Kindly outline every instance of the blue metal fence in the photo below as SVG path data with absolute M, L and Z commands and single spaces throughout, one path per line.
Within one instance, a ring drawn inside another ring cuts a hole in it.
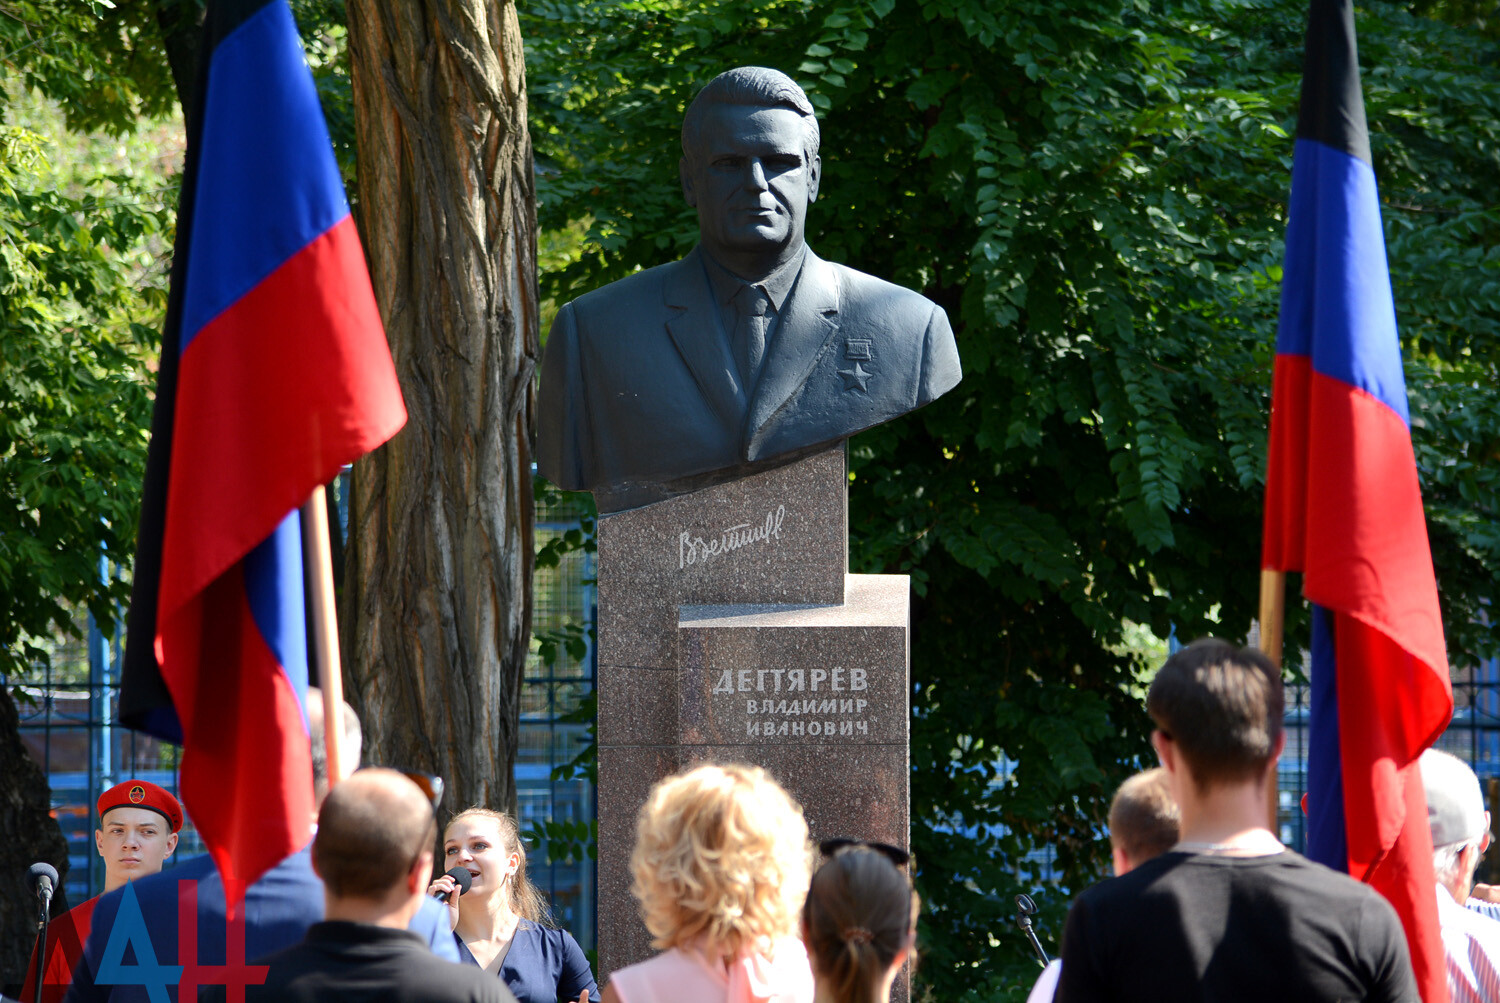
M 1451 724 L 1435 745 L 1470 764 L 1480 779 L 1493 817 L 1500 817 L 1500 659 L 1488 659 L 1471 668 L 1453 670 L 1455 710 Z M 1279 835 L 1282 841 L 1299 852 L 1304 848 L 1306 819 L 1300 803 L 1306 790 L 1307 723 L 1309 694 L 1306 685 L 1289 685 L 1286 694 L 1286 749 L 1280 762 Z M 1500 850 L 1492 848 L 1485 875 L 1500 877 Z
M 51 663 L 21 678 L 0 679 L 16 693 L 23 743 L 49 776 L 53 811 L 68 841 L 69 865 L 64 887 L 68 902 L 75 905 L 103 889 L 103 867 L 94 847 L 94 804 L 100 791 L 124 779 L 140 776 L 177 793 L 179 748 L 116 724 L 122 637 L 102 634 L 89 616 L 83 627 L 84 639 L 61 639 L 53 646 Z M 533 651 L 524 676 L 516 773 L 522 831 L 539 820 L 559 819 L 587 824 L 595 817 L 594 790 L 588 780 L 554 780 L 553 769 L 571 761 L 588 742 L 588 726 L 558 720 L 594 688 L 593 650 L 580 660 L 565 656 L 548 666 Z M 588 949 L 595 943 L 595 878 L 593 860 L 557 862 L 542 856 L 528 861 L 533 881 L 550 896 L 556 917 Z M 560 568 L 537 571 L 535 622 L 540 630 L 565 622 L 591 622 L 594 608 L 592 555 L 578 552 L 566 556 Z M 544 513 L 536 531 L 541 538 L 577 527 L 576 512 Z M 205 851 L 189 816 L 177 850 L 168 865 Z

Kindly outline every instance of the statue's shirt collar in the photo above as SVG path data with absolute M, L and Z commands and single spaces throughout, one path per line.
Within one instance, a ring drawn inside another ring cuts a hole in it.
M 769 298 L 773 308 L 779 313 L 797 278 L 807 257 L 807 245 L 803 243 L 797 254 L 762 280 L 748 283 L 761 289 Z M 700 251 L 713 293 L 714 301 L 722 311 L 733 311 L 732 300 L 746 280 L 735 274 L 720 264 L 700 245 Z

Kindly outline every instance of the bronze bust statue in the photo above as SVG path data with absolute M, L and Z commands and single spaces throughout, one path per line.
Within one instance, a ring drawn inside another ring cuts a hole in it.
M 957 384 L 961 374 L 954 336 L 944 311 L 920 294 L 816 257 L 804 240 L 806 209 L 817 196 L 821 172 L 818 126 L 806 94 L 785 73 L 743 66 L 717 76 L 695 97 L 683 121 L 680 172 L 684 195 L 699 214 L 700 242 L 686 257 L 604 286 L 563 306 L 550 330 L 541 374 L 538 471 L 561 488 L 593 490 L 601 512 L 620 510 L 734 478 L 807 454 L 927 404 Z

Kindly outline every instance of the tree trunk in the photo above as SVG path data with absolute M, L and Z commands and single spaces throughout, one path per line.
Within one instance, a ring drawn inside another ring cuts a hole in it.
M 41 768 L 28 754 L 20 738 L 18 713 L 9 687 L 0 684 L 0 986 L 21 984 L 36 936 L 37 898 L 27 876 L 32 863 L 43 861 L 53 864 L 64 881 L 68 870 L 67 845 L 57 821 L 50 814 L 50 788 Z M 53 900 L 52 917 L 67 911 L 66 896 L 59 890 Z
M 194 113 L 194 90 L 196 84 L 205 8 L 188 0 L 161 0 L 155 7 L 156 21 L 172 78 L 185 121 Z
M 534 175 L 526 112 L 522 43 L 514 4 L 492 0 L 350 0 L 349 41 L 358 151 L 359 212 L 376 292 L 410 416 L 403 432 L 354 467 L 341 619 L 348 697 L 359 711 L 366 733 L 365 761 L 430 770 L 445 778 L 448 808 L 474 803 L 513 809 L 520 684 L 529 643 L 534 506 L 530 473 L 535 369 L 538 354 Z

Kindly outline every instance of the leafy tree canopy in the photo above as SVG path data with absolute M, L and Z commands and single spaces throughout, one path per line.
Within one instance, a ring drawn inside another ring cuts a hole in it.
M 0 676 L 47 658 L 46 637 L 73 631 L 72 609 L 85 606 L 107 630 L 127 597 L 151 405 L 184 140 L 178 89 L 193 79 L 203 13 L 203 0 L 161 0 L 123 5 L 101 0 L 66 3 L 0 0 L 0 333 L 0 618 Z M 308 48 L 345 174 L 352 177 L 353 135 L 341 0 L 295 0 L 293 7 L 308 34 Z M 100 581 L 100 558 L 108 560 L 111 580 Z
M 86 607 L 107 631 L 115 621 L 116 604 L 128 598 L 128 586 L 118 575 L 133 553 L 150 406 L 149 393 L 164 303 L 165 269 L 157 263 L 175 194 L 139 148 L 68 140 L 55 106 L 24 94 L 8 97 L 3 106 L 8 124 L 0 125 L 0 432 L 0 673 L 7 677 L 46 657 L 45 638 L 74 630 L 70 607 Z M 143 159 L 148 166 L 144 173 L 131 173 Z
M 69 128 L 81 133 L 106 132 L 120 137 L 135 131 L 141 120 L 171 115 L 177 98 L 168 67 L 161 25 L 193 21 L 202 16 L 199 0 L 157 0 L 153 3 L 114 3 L 109 0 L 81 0 L 61 3 L 54 0 L 0 0 L 0 84 L 13 92 L 35 89 L 65 108 Z
M 957 390 L 922 412 L 853 440 L 851 514 L 854 570 L 912 573 L 918 593 L 914 637 L 913 836 L 926 901 L 924 979 L 937 999 L 988 999 L 1029 986 L 1035 968 L 1013 927 L 1013 893 L 1035 890 L 1049 869 L 1063 878 L 1044 906 L 1043 935 L 1057 938 L 1068 892 L 1098 878 L 1107 859 L 1101 824 L 1109 793 L 1147 750 L 1141 685 L 1150 670 L 1130 634 L 1244 637 L 1255 609 L 1269 388 L 1305 13 L 1303 0 L 1084 0 L 1069 4 L 967 0 L 751 0 L 731 5 L 688 0 L 537 2 L 524 8 L 543 229 L 584 234 L 566 266 L 543 276 L 543 293 L 559 301 L 687 251 L 697 230 L 677 184 L 678 130 L 687 101 L 713 74 L 740 63 L 775 66 L 798 78 L 820 111 L 825 175 L 808 237 L 820 254 L 924 291 L 954 319 L 967 376 Z M 1480 613 L 1500 567 L 1495 476 L 1500 298 L 1500 55 L 1465 3 L 1371 3 L 1357 12 L 1366 93 L 1437 570 L 1455 663 L 1500 647 Z M 1306 637 L 1295 603 L 1288 637 Z

